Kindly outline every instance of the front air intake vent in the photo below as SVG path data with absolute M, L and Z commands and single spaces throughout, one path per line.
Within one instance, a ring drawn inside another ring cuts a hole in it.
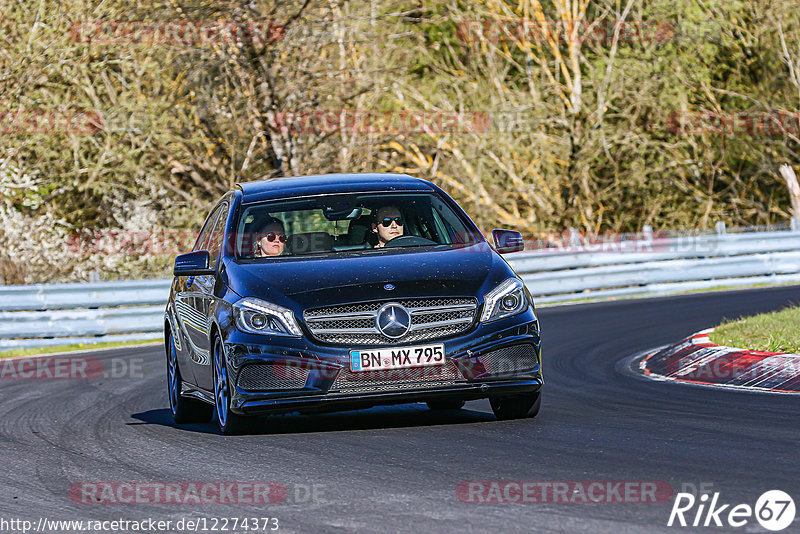
M 529 371 L 538 368 L 539 363 L 534 346 L 528 343 L 507 347 L 486 353 L 480 356 L 482 362 L 487 372 L 492 375 L 500 375 L 524 371 Z
M 250 364 L 242 368 L 238 375 L 237 384 L 240 388 L 251 391 L 292 390 L 304 389 L 310 370 L 297 366 L 278 364 Z

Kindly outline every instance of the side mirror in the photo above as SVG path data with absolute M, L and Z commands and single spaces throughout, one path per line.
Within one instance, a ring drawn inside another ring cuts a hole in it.
M 508 230 L 494 229 L 492 232 L 494 243 L 498 253 L 503 254 L 522 251 L 524 248 L 524 241 L 521 233 L 516 231 Z
M 210 253 L 206 250 L 202 250 L 178 255 L 176 258 L 173 272 L 174 276 L 193 276 L 210 275 L 215 274 L 215 270 L 209 267 L 210 259 Z

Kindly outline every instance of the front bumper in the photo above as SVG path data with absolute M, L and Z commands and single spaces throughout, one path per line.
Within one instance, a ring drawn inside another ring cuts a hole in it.
M 244 401 L 237 407 L 236 411 L 243 414 L 260 414 L 293 412 L 298 411 L 306 413 L 368 408 L 373 406 L 421 402 L 437 399 L 472 400 L 482 399 L 494 395 L 509 395 L 536 392 L 542 388 L 541 378 L 533 380 L 508 380 L 478 383 L 469 383 L 437 388 L 374 393 L 356 393 L 332 396 L 324 395 L 313 395 L 288 398 L 260 399 L 256 398 Z
M 225 347 L 230 376 L 237 378 L 231 389 L 231 410 L 241 414 L 258 414 L 300 411 L 305 412 L 333 411 L 391 404 L 421 402 L 437 399 L 473 400 L 495 396 L 536 392 L 544 385 L 541 370 L 541 344 L 538 321 L 531 309 L 519 315 L 487 325 L 480 325 L 466 334 L 444 341 L 448 376 L 390 380 L 366 381 L 361 388 L 357 382 L 349 382 L 349 387 L 342 388 L 343 377 L 354 375 L 349 370 L 349 348 L 326 346 L 310 342 L 307 338 L 276 338 L 265 346 L 261 337 L 234 332 L 226 339 Z M 253 375 L 244 388 L 239 374 L 245 369 L 254 370 L 253 365 L 272 373 L 261 388 L 254 387 L 258 380 L 251 379 L 267 375 Z M 521 365 L 501 361 L 519 353 L 523 347 L 525 356 Z

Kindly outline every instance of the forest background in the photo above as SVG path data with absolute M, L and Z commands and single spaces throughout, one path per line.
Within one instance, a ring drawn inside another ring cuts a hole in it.
M 506 0 L 266 1 L 1 0 L 0 5 L 0 278 L 4 284 L 168 276 L 174 254 L 187 248 L 211 205 L 236 183 L 290 175 L 344 172 L 404 172 L 431 180 L 451 193 L 486 233 L 495 227 L 514 228 L 532 237 L 574 229 L 586 235 L 640 231 L 646 224 L 658 230 L 703 231 L 722 221 L 732 227 L 787 224 L 792 212 L 791 193 L 778 168 L 784 163 L 800 171 L 800 11 L 795 0 Z

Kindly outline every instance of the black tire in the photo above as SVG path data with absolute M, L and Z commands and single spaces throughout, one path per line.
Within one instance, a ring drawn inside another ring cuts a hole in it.
M 428 401 L 426 403 L 429 409 L 434 411 L 447 410 L 456 410 L 460 409 L 465 405 L 465 401 L 461 400 L 442 399 L 438 400 L 434 400 Z
M 490 403 L 493 411 L 496 417 L 501 420 L 507 420 L 534 417 L 538 414 L 541 406 L 541 392 L 510 396 L 490 398 Z
M 215 418 L 222 433 L 226 435 L 234 435 L 243 433 L 248 429 L 247 418 L 235 413 L 230 410 L 230 394 L 231 388 L 227 370 L 227 365 L 221 341 L 219 337 L 215 337 L 212 346 L 212 359 L 214 386 L 215 408 Z
M 201 423 L 210 421 L 213 411 L 213 407 L 201 401 L 184 397 L 180 394 L 183 381 L 179 366 L 172 332 L 169 331 L 166 344 L 167 358 L 167 375 L 168 397 L 173 418 L 176 424 Z

